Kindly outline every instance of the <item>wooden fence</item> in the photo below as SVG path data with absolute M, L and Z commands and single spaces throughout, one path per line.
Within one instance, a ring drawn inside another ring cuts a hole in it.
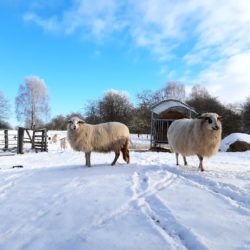
M 17 150 L 17 131 L 13 130 L 9 130 L 5 129 L 5 130 L 0 131 L 0 150 L 2 150 L 4 152 L 8 151 L 9 152 L 16 152 Z
M 46 152 L 48 151 L 47 130 L 45 129 L 40 129 L 32 131 L 25 128 L 19 127 L 17 131 L 11 130 L 4 130 L 0 131 L 0 149 L 4 152 L 8 151 L 9 152 L 15 152 L 18 154 L 23 154 L 24 152 L 24 147 L 27 143 L 31 145 L 31 149 L 35 150 L 37 152 Z

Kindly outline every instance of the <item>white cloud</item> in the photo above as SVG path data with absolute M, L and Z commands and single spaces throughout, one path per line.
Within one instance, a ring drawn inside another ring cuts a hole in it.
M 193 0 L 181 0 L 177 1 L 169 0 L 151 0 L 137 1 L 129 0 L 125 1 L 105 0 L 72 0 L 72 4 L 66 9 L 49 17 L 44 17 L 32 12 L 25 16 L 25 21 L 32 21 L 46 30 L 52 31 L 60 26 L 60 30 L 67 34 L 78 32 L 86 37 L 99 38 L 111 35 L 117 31 L 125 30 L 129 32 L 137 46 L 146 48 L 162 60 L 172 60 L 176 49 L 186 48 L 182 55 L 178 55 L 178 57 L 184 56 L 184 60 L 188 63 L 198 63 L 209 56 L 211 56 L 211 60 L 219 56 L 230 56 L 236 54 L 249 47 L 250 39 L 250 5 L 249 0 L 241 0 L 240 2 L 233 0 L 211 0 L 207 1 Z
M 111 36 L 117 32 L 123 31 L 130 35 L 134 42 L 134 46 L 143 48 L 149 51 L 158 59 L 161 64 L 165 62 L 181 65 L 182 73 L 168 66 L 167 77 L 178 75 L 180 79 L 186 79 L 190 81 L 205 83 L 211 94 L 218 95 L 224 100 L 232 101 L 243 98 L 250 94 L 250 73 L 246 65 L 250 65 L 250 4 L 249 0 L 211 0 L 207 1 L 193 0 L 149 0 L 139 1 L 129 0 L 125 1 L 107 0 L 72 0 L 72 4 L 66 9 L 49 17 L 43 17 L 34 11 L 23 16 L 26 21 L 33 22 L 48 31 L 61 31 L 68 35 L 77 34 L 92 39 L 100 39 Z M 191 75 L 194 79 L 188 79 Z M 198 64 L 200 69 L 195 68 Z
M 56 12 L 49 17 L 45 17 L 37 13 L 40 9 L 34 8 L 33 12 L 26 13 L 23 17 L 25 21 L 33 22 L 40 26 L 47 31 L 60 31 L 68 35 L 76 33 L 80 33 L 83 37 L 99 39 L 110 34 L 115 31 L 119 30 L 122 23 L 117 23 L 116 16 L 118 9 L 118 5 L 115 0 L 73 0 L 71 6 L 67 9 L 60 12 Z
M 248 53 L 244 53 L 233 56 L 228 59 L 224 59 L 217 62 L 212 65 L 207 69 L 200 73 L 196 80 L 201 83 L 205 84 L 205 85 L 208 90 L 213 96 L 217 96 L 222 101 L 228 103 L 236 102 L 245 100 L 246 98 L 250 96 L 250 72 L 249 68 L 250 62 L 250 50 Z
M 190 64 L 203 62 L 204 60 L 208 61 L 208 60 L 212 61 L 219 58 L 232 56 L 249 49 L 250 39 L 250 2 L 247 0 L 238 1 L 230 0 L 224 0 L 218 1 L 214 0 L 210 0 L 207 5 L 205 5 L 201 8 L 202 16 L 201 20 L 196 24 L 195 31 L 197 35 L 197 40 L 193 49 L 188 52 L 184 59 Z
M 115 23 L 115 17 L 117 5 L 116 5 L 114 0 L 98 0 L 100 1 L 92 0 L 87 0 L 83 1 L 75 1 L 74 5 L 71 9 L 64 12 L 63 20 L 62 24 L 64 27 L 66 33 L 74 33 L 74 32 L 82 29 L 91 35 L 98 38 L 101 36 L 108 34 L 114 30 L 116 26 Z
M 60 29 L 60 26 L 56 18 L 57 17 L 51 17 L 47 19 L 44 19 L 40 17 L 34 13 L 28 13 L 23 16 L 24 20 L 28 22 L 33 22 L 39 26 L 41 26 L 44 30 L 52 32 L 57 31 Z

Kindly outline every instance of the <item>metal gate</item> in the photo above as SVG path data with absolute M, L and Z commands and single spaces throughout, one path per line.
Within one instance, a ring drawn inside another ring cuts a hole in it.
M 172 119 L 152 119 L 151 124 L 151 147 L 155 147 L 159 144 L 168 144 L 167 136 L 167 132 L 170 125 L 174 120 Z

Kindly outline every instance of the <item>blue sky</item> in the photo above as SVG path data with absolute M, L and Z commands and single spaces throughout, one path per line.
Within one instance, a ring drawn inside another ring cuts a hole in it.
M 150 0 L 138 1 L 126 0 L 122 1 L 108 0 L 56 0 L 52 1 L 32 0 L 0 0 L 0 89 L 11 102 L 14 122 L 15 97 L 19 86 L 27 76 L 34 75 L 44 80 L 48 89 L 52 117 L 59 114 L 67 114 L 74 111 L 82 111 L 87 102 L 103 96 L 105 92 L 111 89 L 128 92 L 133 102 L 137 101 L 135 95 L 145 89 L 155 90 L 163 87 L 168 80 L 178 80 L 185 84 L 187 92 L 196 83 L 204 85 L 212 95 L 216 96 L 225 103 L 244 102 L 246 97 L 250 95 L 250 0 L 219 0 L 202 1 L 198 0 Z

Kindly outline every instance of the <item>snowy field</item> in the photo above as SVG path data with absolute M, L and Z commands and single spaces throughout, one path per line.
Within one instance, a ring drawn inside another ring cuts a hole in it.
M 221 152 L 212 158 L 204 160 L 205 172 L 201 173 L 197 170 L 198 161 L 196 157 L 188 157 L 189 167 L 180 166 L 176 168 L 174 154 L 150 152 L 131 152 L 131 164 L 126 165 L 120 157 L 116 166 L 109 166 L 114 157 L 113 153 L 104 154 L 92 153 L 92 168 L 83 167 L 84 157 L 83 153 L 75 152 L 70 149 L 62 152 L 59 145 L 48 144 L 50 149 L 48 153 L 27 153 L 23 155 L 7 156 L 0 156 L 0 250 L 38 250 L 57 249 L 64 250 L 72 249 L 76 250 L 103 249 L 107 250 L 118 249 L 150 250 L 179 249 L 250 249 L 250 151 L 242 153 L 231 153 Z M 24 168 L 11 168 L 20 164 Z M 145 145 L 146 139 L 142 138 L 142 144 Z M 141 139 L 136 140 L 137 145 Z

